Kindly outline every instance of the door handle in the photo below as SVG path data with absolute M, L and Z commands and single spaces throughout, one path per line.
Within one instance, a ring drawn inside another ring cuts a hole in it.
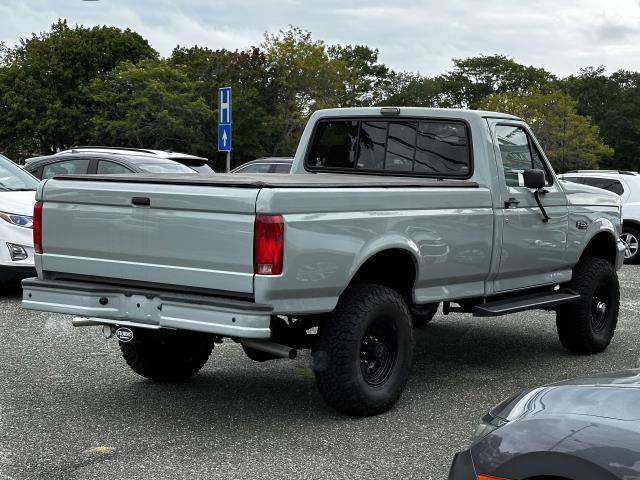
M 519 201 L 514 197 L 512 197 L 510 198 L 504 202 L 505 206 L 505 208 L 515 208 L 519 205 L 520 201 Z
M 137 206 L 150 206 L 150 199 L 147 197 L 133 197 L 131 201 L 132 205 Z

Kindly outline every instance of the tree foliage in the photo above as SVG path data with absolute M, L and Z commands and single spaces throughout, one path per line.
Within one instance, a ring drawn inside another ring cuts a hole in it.
M 10 153 L 32 152 L 47 153 L 86 141 L 90 134 L 87 130 L 87 125 L 93 113 L 85 89 L 91 79 L 110 71 L 122 61 L 138 61 L 144 58 L 156 58 L 157 54 L 143 38 L 135 32 L 109 27 L 69 27 L 65 21 L 60 20 L 52 26 L 51 31 L 23 39 L 16 47 L 0 49 L 0 115 L 3 120 L 0 124 L 0 145 Z
M 147 41 L 135 32 L 109 27 L 71 27 L 62 19 L 47 32 L 35 34 L 13 47 L 0 44 L 0 150 L 18 158 L 51 152 L 77 144 L 91 143 L 181 150 L 208 157 L 221 169 L 224 155 L 216 151 L 217 88 L 224 86 L 233 87 L 233 164 L 263 156 L 293 154 L 310 113 L 320 108 L 385 105 L 495 109 L 515 113 L 530 121 L 556 167 L 563 168 L 602 166 L 639 169 L 640 145 L 640 73 L 621 71 L 606 75 L 603 67 L 585 69 L 561 80 L 542 68 L 523 65 L 500 54 L 453 60 L 452 70 L 434 77 L 391 70 L 379 60 L 379 52 L 365 45 L 328 44 L 297 27 L 266 35 L 260 45 L 234 51 L 201 47 L 176 47 L 169 57 L 162 60 Z
M 485 109 L 513 114 L 525 120 L 531 127 L 555 170 L 561 172 L 576 169 L 590 169 L 598 167 L 602 159 L 613 155 L 613 149 L 602 143 L 599 138 L 599 128 L 591 123 L 590 118 L 577 113 L 575 100 L 559 91 L 532 90 L 520 93 L 502 93 L 494 94 L 482 100 L 480 106 Z
M 605 168 L 640 170 L 640 73 L 620 70 L 607 77 L 604 67 L 582 69 L 578 75 L 570 76 L 562 82 L 562 86 L 572 97 L 576 99 L 578 112 L 592 117 L 594 121 L 600 128 L 603 139 L 606 143 L 614 148 L 616 154 L 602 163 Z
M 92 143 L 103 145 L 116 145 L 130 147 L 186 151 L 199 155 L 210 156 L 213 152 L 210 136 L 214 129 L 214 114 L 198 92 L 199 82 L 190 82 L 184 69 L 172 66 L 165 60 L 143 60 L 138 63 L 123 62 L 111 71 L 91 81 L 88 91 L 96 109 L 102 112 L 92 118 Z
M 493 94 L 506 93 L 521 93 L 533 89 L 539 89 L 554 81 L 555 77 L 544 69 L 518 64 L 513 60 L 501 55 L 483 56 L 453 60 L 454 67 L 451 72 L 441 77 L 442 85 L 442 98 L 440 102 L 441 106 L 456 107 L 477 108 L 485 97 Z

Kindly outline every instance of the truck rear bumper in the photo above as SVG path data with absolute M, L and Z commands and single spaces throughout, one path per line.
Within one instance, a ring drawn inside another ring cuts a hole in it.
M 269 338 L 271 334 L 270 327 L 271 307 L 246 301 L 189 294 L 185 294 L 136 288 L 120 287 L 106 284 L 29 278 L 22 281 L 23 291 L 22 307 L 27 309 L 90 317 L 101 323 L 118 324 L 119 321 L 128 326 L 138 327 L 179 329 L 204 332 L 224 336 L 242 338 Z

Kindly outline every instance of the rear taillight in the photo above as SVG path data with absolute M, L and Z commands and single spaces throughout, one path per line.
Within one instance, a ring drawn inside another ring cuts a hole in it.
M 284 218 L 280 215 L 257 215 L 255 219 L 254 236 L 254 273 L 262 275 L 281 275 L 283 268 L 284 226 Z
M 33 223 L 33 235 L 34 249 L 36 253 L 41 254 L 43 253 L 42 244 L 42 209 L 43 205 L 41 201 L 37 201 L 34 206 Z

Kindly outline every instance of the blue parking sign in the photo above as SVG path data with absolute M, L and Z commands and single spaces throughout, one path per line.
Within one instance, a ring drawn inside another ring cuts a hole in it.
M 218 151 L 230 152 L 232 148 L 231 128 L 232 120 L 232 110 L 231 87 L 224 87 L 218 89 Z
M 218 124 L 218 151 L 231 151 L 231 146 L 232 142 L 231 137 L 231 124 Z
M 219 88 L 218 109 L 219 112 L 218 121 L 219 124 L 232 124 L 231 95 L 231 87 L 222 87 L 224 88 Z

